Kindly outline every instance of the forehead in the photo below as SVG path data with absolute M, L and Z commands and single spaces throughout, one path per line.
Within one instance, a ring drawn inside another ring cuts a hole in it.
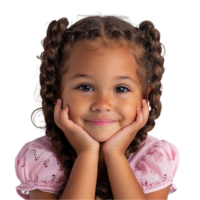
M 89 72 L 93 73 L 97 72 L 112 73 L 113 75 L 117 73 L 123 73 L 121 72 L 130 73 L 134 75 L 132 76 L 136 75 L 136 70 L 137 64 L 135 60 L 133 55 L 128 47 L 124 46 L 120 47 L 92 47 L 79 46 L 78 48 L 74 49 L 69 62 L 69 68 L 68 73 L 71 74 L 88 71 Z

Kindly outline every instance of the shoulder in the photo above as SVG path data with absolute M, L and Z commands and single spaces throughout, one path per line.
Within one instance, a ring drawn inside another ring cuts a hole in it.
M 170 158 L 173 162 L 173 160 L 178 161 L 179 155 L 179 151 L 177 147 L 173 144 L 166 140 L 160 140 L 155 137 L 148 135 L 147 134 L 147 138 L 141 144 L 140 148 L 137 152 L 131 153 L 128 159 L 128 160 L 131 165 L 131 166 L 135 166 L 141 159 L 141 158 L 145 156 L 145 158 L 150 158 L 151 156 L 160 155 L 159 158 L 162 158 L 162 156 L 167 155 L 167 159 L 170 160 Z M 155 152 L 160 152 L 159 154 Z M 149 156 L 146 156 L 147 155 Z
M 171 185 L 169 193 L 175 192 L 177 189 L 173 183 L 173 179 L 177 171 L 179 164 L 179 153 L 178 149 L 175 145 L 171 143 L 166 140 L 160 140 L 152 136 L 148 136 L 145 141 L 141 144 L 139 151 L 131 155 L 128 160 L 133 171 L 145 194 L 159 190 Z
M 15 169 L 17 177 L 20 181 L 20 185 L 16 187 L 17 193 L 21 196 L 26 195 L 21 193 L 21 191 L 28 191 L 38 189 L 45 192 L 57 193 L 62 184 L 66 182 L 66 178 L 64 174 L 64 170 L 61 162 L 57 158 L 54 152 L 50 142 L 50 138 L 46 136 L 41 137 L 36 139 L 32 141 L 25 143 L 17 154 L 15 161 Z
M 50 142 L 50 138 L 46 137 L 48 136 L 43 136 L 31 141 L 30 141 L 24 144 L 20 150 L 18 152 L 15 158 L 15 165 L 16 169 L 21 163 L 21 167 L 23 166 L 22 163 L 27 164 L 26 167 L 32 167 L 36 165 L 41 166 L 41 162 L 45 159 L 55 155 L 51 146 Z M 30 164 L 30 166 L 27 165 Z

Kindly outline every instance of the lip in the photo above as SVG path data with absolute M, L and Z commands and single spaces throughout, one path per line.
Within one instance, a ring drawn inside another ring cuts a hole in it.
M 91 122 L 103 123 L 107 123 L 116 122 L 114 120 L 106 119 L 98 119 L 94 120 L 85 120 Z
M 115 122 L 116 121 L 90 121 L 86 120 L 89 122 L 96 125 L 103 126 L 111 124 Z

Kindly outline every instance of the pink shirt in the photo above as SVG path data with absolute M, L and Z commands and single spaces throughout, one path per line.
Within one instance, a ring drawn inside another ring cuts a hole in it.
M 27 143 L 23 145 L 21 149 L 18 153 L 15 159 L 15 168 L 17 177 L 20 181 L 20 185 L 16 186 L 16 190 L 19 195 L 26 200 L 30 200 L 28 192 L 32 190 L 38 189 L 45 192 L 58 194 L 59 188 L 62 184 L 67 182 L 62 166 L 61 161 L 57 159 L 55 153 L 52 148 L 50 142 L 50 138 L 45 135 Z M 157 191 L 162 189 L 170 185 L 169 195 L 177 190 L 177 188 L 173 183 L 173 179 L 175 175 L 179 165 L 179 152 L 177 147 L 165 140 L 160 140 L 152 136 L 148 135 L 145 141 L 141 145 L 141 147 L 137 153 L 131 153 L 128 161 L 132 169 L 134 174 L 145 194 Z

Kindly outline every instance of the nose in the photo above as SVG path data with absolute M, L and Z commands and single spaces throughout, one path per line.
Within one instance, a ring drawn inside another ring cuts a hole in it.
M 108 111 L 112 109 L 112 101 L 111 97 L 107 94 L 99 94 L 99 96 L 98 94 L 94 100 L 93 104 L 91 105 L 91 109 L 94 111 L 100 111 L 98 112 Z

